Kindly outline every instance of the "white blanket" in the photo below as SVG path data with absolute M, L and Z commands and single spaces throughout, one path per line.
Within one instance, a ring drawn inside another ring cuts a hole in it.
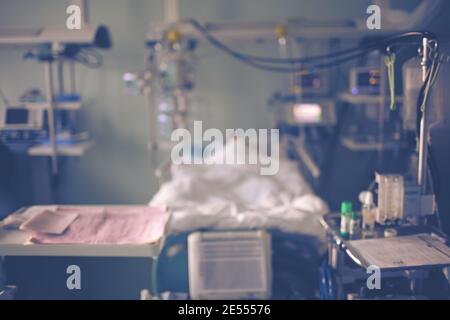
M 168 233 L 174 233 L 194 230 L 200 228 L 223 229 L 275 228 L 283 231 L 299 233 L 322 238 L 323 232 L 319 222 L 322 215 L 328 212 L 328 208 L 324 201 L 314 195 L 308 184 L 299 172 L 296 163 L 285 159 L 280 159 L 279 173 L 269 176 L 260 175 L 259 165 L 208 165 L 204 164 L 188 165 L 171 165 L 172 179 L 162 185 L 151 201 L 150 205 L 167 205 L 172 213 L 168 227 Z M 247 152 L 255 152 L 254 149 Z

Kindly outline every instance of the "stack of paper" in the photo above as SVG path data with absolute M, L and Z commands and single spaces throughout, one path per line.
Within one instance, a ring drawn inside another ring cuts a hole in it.
M 61 206 L 55 211 L 59 214 L 72 217 L 77 216 L 62 234 L 58 234 L 41 231 L 45 229 L 50 230 L 48 225 L 44 228 L 40 226 L 34 230 L 40 230 L 32 233 L 32 242 L 46 244 L 144 244 L 158 241 L 163 235 L 165 230 L 168 214 L 165 210 L 159 208 L 146 206 Z M 57 222 L 52 222 L 53 231 L 59 230 L 63 227 L 63 221 Z M 64 222 L 68 222 L 68 218 Z
M 382 269 L 388 269 L 450 265 L 450 248 L 440 238 L 424 233 L 408 236 L 402 236 L 389 238 L 369 239 L 350 241 L 346 244 L 352 253 L 366 267 L 370 265 L 376 266 Z

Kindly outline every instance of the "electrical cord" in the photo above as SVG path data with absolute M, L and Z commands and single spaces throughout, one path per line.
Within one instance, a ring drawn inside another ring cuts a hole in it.
M 385 62 L 387 68 L 388 74 L 389 93 L 390 95 L 390 110 L 394 110 L 395 108 L 395 63 L 396 57 L 394 53 L 392 53 L 386 57 Z
M 316 56 L 304 58 L 285 58 L 265 57 L 252 55 L 241 53 L 230 48 L 211 34 L 207 28 L 203 26 L 197 21 L 193 19 L 189 19 L 188 22 L 199 32 L 211 43 L 215 46 L 222 48 L 226 47 L 228 52 L 232 52 L 234 55 L 246 58 L 250 60 L 271 63 L 291 64 L 302 63 L 318 60 L 336 58 L 334 57 L 352 53 L 359 51 L 364 51 L 368 49 L 368 48 L 360 46 L 340 51 L 335 52 L 330 54 Z
M 194 27 L 198 31 L 215 47 L 226 53 L 232 57 L 246 64 L 261 70 L 282 73 L 291 73 L 305 70 L 305 67 L 278 67 L 261 63 L 255 61 L 266 61 L 266 62 L 274 60 L 276 61 L 293 65 L 297 63 L 303 62 L 307 59 L 284 59 L 261 57 L 251 56 L 239 52 L 232 49 L 213 36 L 208 30 L 195 20 L 188 20 Z M 368 52 L 365 47 L 363 51 L 358 53 L 341 59 L 338 63 L 347 61 L 361 56 Z M 322 65 L 312 66 L 315 68 L 323 68 L 333 65 L 324 64 Z M 314 61 L 317 57 L 311 57 L 308 60 Z M 358 47 L 357 51 L 361 51 L 363 49 Z M 348 50 L 348 52 L 352 52 L 355 50 Z
M 217 38 L 211 34 L 209 30 L 194 19 L 190 19 L 186 21 L 191 24 L 210 44 L 226 53 L 232 57 L 250 66 L 266 71 L 281 73 L 292 73 L 306 70 L 304 66 L 296 68 L 294 64 L 304 64 L 327 59 L 336 59 L 332 61 L 307 67 L 314 69 L 319 69 L 331 67 L 341 63 L 346 62 L 364 55 L 371 51 L 392 47 L 395 44 L 407 40 L 411 43 L 411 38 L 420 37 L 427 37 L 430 39 L 437 39 L 434 35 L 428 32 L 417 31 L 404 33 L 379 41 L 373 43 L 367 46 L 360 46 L 353 48 L 336 52 L 329 54 L 303 58 L 277 58 L 257 56 L 241 53 L 227 46 Z M 288 64 L 293 67 L 278 67 L 269 64 Z M 338 59 L 334 58 L 344 56 Z
M 418 137 L 420 134 L 420 124 L 423 114 L 425 111 L 429 96 L 432 88 L 437 78 L 440 68 L 441 62 L 437 60 L 434 60 L 430 69 L 427 74 L 423 83 L 419 91 L 416 113 L 417 114 L 416 119 L 416 133 Z
M 230 48 L 211 34 L 209 30 L 194 19 L 186 20 L 211 43 L 222 48 L 227 48 L 227 51 L 239 56 L 244 57 L 251 60 L 270 63 L 279 63 L 290 64 L 310 62 L 316 60 L 331 59 L 339 56 L 361 51 L 367 52 L 373 50 L 378 49 L 384 45 L 387 46 L 391 46 L 400 40 L 413 37 L 426 36 L 432 39 L 436 38 L 434 35 L 428 32 L 417 31 L 411 32 L 407 32 L 402 34 L 387 38 L 381 41 L 372 43 L 366 46 L 359 46 L 327 54 L 303 58 L 279 58 L 258 56 L 240 53 Z

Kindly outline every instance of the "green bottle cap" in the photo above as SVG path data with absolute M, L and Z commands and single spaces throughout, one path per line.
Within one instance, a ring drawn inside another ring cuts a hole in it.
M 357 212 L 355 211 L 351 213 L 351 219 L 354 220 L 358 220 L 359 217 Z
M 352 202 L 348 201 L 343 201 L 341 204 L 341 214 L 348 214 L 352 212 Z

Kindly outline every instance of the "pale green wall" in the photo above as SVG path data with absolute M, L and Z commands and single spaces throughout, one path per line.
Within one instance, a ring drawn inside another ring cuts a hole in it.
M 99 71 L 78 67 L 78 83 L 87 106 L 83 114 L 90 131 L 97 143 L 96 147 L 79 160 L 72 159 L 65 165 L 56 192 L 58 201 L 64 203 L 145 203 L 158 188 L 153 173 L 152 157 L 147 150 L 147 117 L 144 97 L 126 97 L 121 79 L 122 72 L 143 68 L 145 55 L 144 38 L 151 24 L 160 22 L 163 16 L 163 4 L 161 0 L 91 0 L 90 5 L 90 17 L 92 22 L 103 23 L 109 26 L 113 37 L 114 46 L 112 50 L 104 53 L 104 65 Z M 281 77 L 249 68 L 210 48 L 200 51 L 202 58 L 197 75 L 197 94 L 210 105 L 210 125 L 218 128 L 265 127 L 268 123 L 267 99 L 275 89 L 280 89 Z M 182 0 L 182 12 L 185 17 L 194 17 L 202 21 L 241 21 L 280 20 L 290 17 L 302 17 L 322 19 L 331 19 L 364 17 L 368 1 L 354 0 L 338 1 L 330 0 Z M 36 27 L 44 25 L 60 25 L 65 23 L 65 7 L 70 1 L 52 0 L 20 0 L 10 1 L 0 0 L 0 28 L 27 27 Z M 0 86 L 8 96 L 16 97 L 25 89 L 34 86 L 42 86 L 43 78 L 42 67 L 31 61 L 21 61 L 21 51 L 0 50 Z M 239 49 L 250 49 L 255 53 L 276 54 L 276 48 L 272 46 L 239 46 Z

